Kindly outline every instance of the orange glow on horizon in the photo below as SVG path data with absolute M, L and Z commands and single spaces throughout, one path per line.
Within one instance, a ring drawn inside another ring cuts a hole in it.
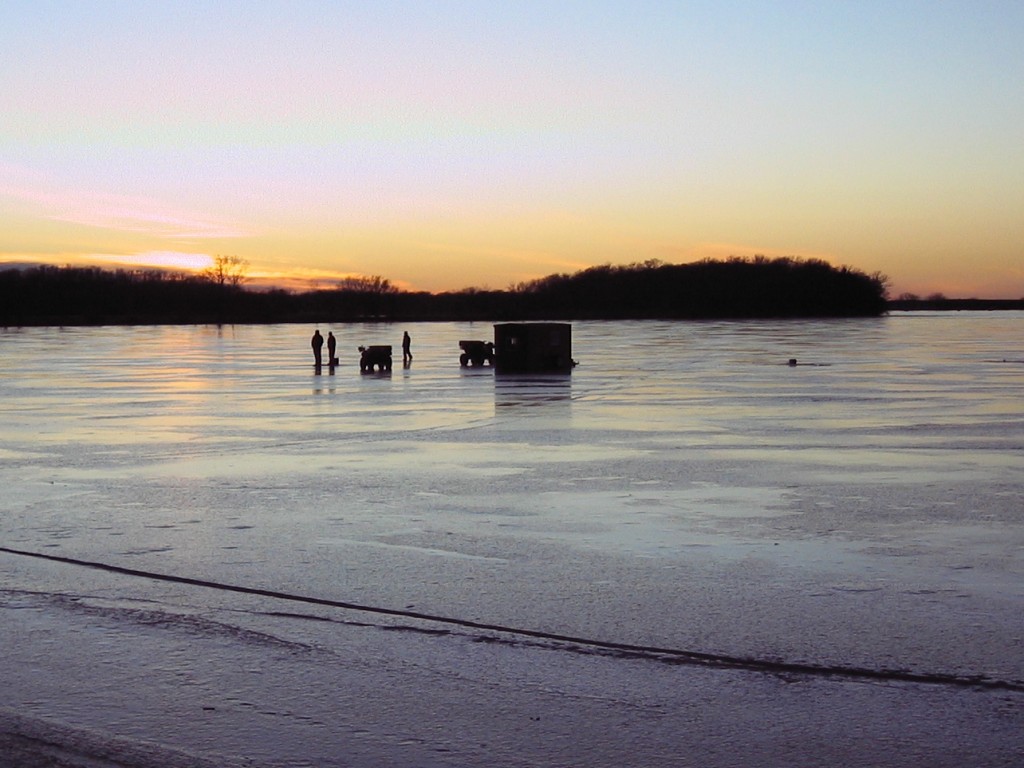
M 191 272 L 198 273 L 213 266 L 214 258 L 207 254 L 164 252 L 153 252 L 122 256 L 106 256 L 97 258 L 103 261 L 128 267 L 153 268 L 165 269 L 187 273 Z

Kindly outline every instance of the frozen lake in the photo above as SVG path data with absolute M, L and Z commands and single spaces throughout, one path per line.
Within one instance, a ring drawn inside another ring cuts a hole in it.
M 492 339 L 491 323 L 320 326 L 336 335 L 341 366 L 313 371 L 309 325 L 0 329 L 0 648 L 0 730 L 17 744 L 58 744 L 66 755 L 152 766 L 455 766 L 1016 765 L 1024 754 L 1024 314 L 963 312 L 835 321 L 737 322 L 574 322 L 571 376 L 506 376 L 458 366 L 459 339 Z M 359 374 L 358 345 L 393 344 L 399 358 L 391 374 Z M 414 361 L 401 367 L 400 339 L 408 330 Z

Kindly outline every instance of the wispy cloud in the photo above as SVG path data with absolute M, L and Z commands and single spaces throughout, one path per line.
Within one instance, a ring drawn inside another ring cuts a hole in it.
M 54 220 L 117 231 L 145 234 L 163 239 L 182 240 L 240 238 L 251 234 L 229 223 L 193 215 L 187 212 L 162 210 L 137 200 L 98 199 L 91 201 L 74 201 L 66 212 L 52 214 L 48 217 Z
M 237 224 L 164 203 L 153 198 L 113 194 L 95 190 L 63 189 L 57 184 L 49 184 L 43 179 L 35 178 L 19 182 L 0 181 L 0 195 L 32 206 L 42 218 L 124 233 L 144 234 L 156 238 L 172 240 L 225 239 L 245 237 L 254 234 Z
M 258 270 L 252 271 L 247 275 L 246 284 L 251 289 L 281 289 L 299 292 L 318 290 L 331 290 L 346 279 L 368 277 L 365 273 L 324 269 L 290 269 L 286 271 Z M 390 283 L 400 290 L 414 290 L 413 286 L 405 281 L 391 279 Z
M 0 268 L 29 268 L 44 265 L 50 266 L 97 267 L 131 267 L 163 269 L 184 272 L 198 272 L 211 266 L 214 258 L 209 254 L 171 251 L 151 251 L 131 254 L 94 252 L 90 253 L 74 253 L 62 252 L 43 254 L 35 253 L 31 254 L 10 252 L 0 252 Z

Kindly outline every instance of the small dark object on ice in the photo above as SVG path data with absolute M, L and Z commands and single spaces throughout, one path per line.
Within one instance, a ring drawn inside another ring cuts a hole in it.
M 382 372 L 390 372 L 392 368 L 392 349 L 391 345 L 373 345 L 366 347 L 361 346 L 358 348 L 361 354 L 360 361 L 360 370 L 364 373 L 372 372 L 375 366 Z
M 460 356 L 460 363 L 462 367 L 466 367 L 471 364 L 474 366 L 481 366 L 487 363 L 494 364 L 494 346 L 493 342 L 487 342 L 480 340 L 459 340 L 459 347 L 464 351 Z

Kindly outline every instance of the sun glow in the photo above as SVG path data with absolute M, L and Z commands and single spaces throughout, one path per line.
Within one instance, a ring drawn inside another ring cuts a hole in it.
M 96 261 L 131 267 L 146 267 L 187 272 L 200 272 L 213 266 L 214 260 L 210 254 L 163 251 L 164 252 L 151 252 L 128 255 L 98 255 L 94 257 Z

